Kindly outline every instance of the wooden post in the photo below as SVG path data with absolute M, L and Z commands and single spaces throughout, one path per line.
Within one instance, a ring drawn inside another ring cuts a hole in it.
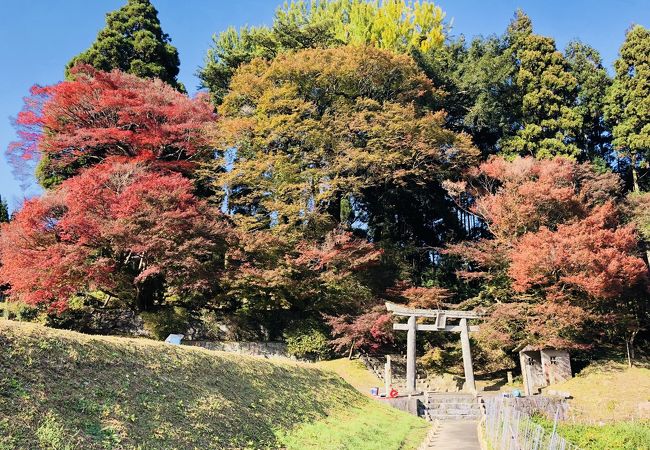
M 531 385 L 532 378 L 530 372 L 530 367 L 527 360 L 528 357 L 525 355 L 523 351 L 520 351 L 519 354 L 522 377 L 524 388 L 524 395 L 528 396 L 532 395 L 532 383 Z
M 416 392 L 416 316 L 410 316 L 408 320 L 407 343 L 407 356 L 406 379 L 406 389 L 407 393 L 412 394 Z
M 385 386 L 385 391 L 387 398 L 391 390 L 392 379 L 391 357 L 391 355 L 387 355 L 386 357 L 385 370 L 384 378 Z
M 468 323 L 466 318 L 462 318 L 460 321 L 461 331 L 461 343 L 465 377 L 465 385 L 466 389 L 473 393 L 476 393 L 476 388 L 474 378 L 469 337 L 469 330 Z

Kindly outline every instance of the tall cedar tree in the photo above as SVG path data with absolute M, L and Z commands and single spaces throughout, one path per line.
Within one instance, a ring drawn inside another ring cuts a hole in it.
M 443 11 L 432 2 L 419 0 L 408 2 L 404 0 L 384 0 L 380 2 L 368 2 L 364 0 L 293 0 L 277 10 L 272 27 L 244 27 L 239 30 L 232 28 L 213 37 L 213 47 L 208 50 L 205 60 L 205 66 L 198 72 L 204 87 L 208 88 L 217 104 L 221 102 L 228 90 L 229 82 L 237 67 L 258 57 L 272 59 L 282 52 L 311 48 L 323 48 L 350 45 L 361 46 L 370 45 L 400 53 L 425 52 L 442 47 L 446 33 Z
M 508 38 L 517 63 L 518 70 L 513 80 L 522 97 L 521 116 L 521 125 L 514 136 L 505 138 L 501 142 L 504 151 L 511 154 L 530 155 L 539 158 L 547 158 L 559 155 L 577 157 L 579 153 L 576 140 L 582 124 L 580 115 L 574 108 L 577 90 L 577 82 L 562 54 L 556 49 L 554 39 L 534 34 L 531 21 L 522 11 L 518 11 L 508 30 Z
M 112 157 L 63 182 L 60 186 L 40 198 L 28 200 L 12 221 L 0 228 L 0 277 L 10 285 L 9 295 L 30 304 L 45 304 L 54 309 L 63 310 L 74 296 L 96 291 L 134 308 L 145 310 L 164 304 L 166 298 L 175 296 L 182 301 L 198 301 L 215 292 L 225 263 L 224 256 L 233 236 L 227 220 L 220 212 L 194 196 L 192 182 L 179 174 L 157 169 L 155 164 L 122 157 Z
M 622 225 L 614 205 L 620 189 L 617 178 L 613 174 L 596 172 L 590 165 L 580 164 L 561 158 L 551 160 L 517 159 L 511 162 L 495 157 L 473 171 L 467 192 L 476 200 L 471 210 L 484 221 L 492 237 L 450 246 L 447 251 L 466 260 L 468 265 L 459 275 L 469 280 L 480 279 L 482 286 L 482 293 L 470 302 L 492 307 L 485 333 L 487 339 L 510 348 L 520 344 L 542 345 L 565 347 L 581 347 L 608 329 L 616 329 L 631 337 L 648 323 L 647 296 L 647 272 L 644 262 L 638 255 L 638 240 L 633 227 Z M 448 184 L 451 193 L 453 185 Z
M 406 249 L 416 248 L 414 255 L 409 255 L 409 266 L 420 269 L 431 264 L 430 248 L 441 243 L 446 227 L 454 226 L 458 220 L 441 186 L 443 178 L 457 176 L 476 161 L 478 152 L 467 135 L 444 129 L 445 112 L 428 109 L 439 94 L 410 57 L 370 47 L 342 47 L 334 49 L 316 49 L 284 54 L 269 62 L 259 59 L 240 68 L 232 79 L 230 91 L 219 109 L 220 119 L 216 125 L 216 146 L 221 149 L 236 148 L 235 154 L 227 152 L 211 174 L 217 186 L 227 186 L 227 207 L 252 229 L 267 227 L 277 232 L 317 238 L 337 226 L 355 229 L 375 242 L 394 244 L 406 254 Z M 231 156 L 231 170 L 222 171 Z
M 445 46 L 416 54 L 416 60 L 431 80 L 447 92 L 442 104 L 447 113 L 447 124 L 455 130 L 468 132 L 485 156 L 498 153 L 504 149 L 514 152 L 509 146 L 532 146 L 522 154 L 553 153 L 576 156 L 580 161 L 604 160 L 613 166 L 611 151 L 611 132 L 603 118 L 604 94 L 611 81 L 602 65 L 600 56 L 595 49 L 579 42 L 569 42 L 564 57 L 556 50 L 552 39 L 533 34 L 529 17 L 520 12 L 505 34 L 498 36 L 478 37 L 467 43 L 463 36 L 448 41 Z M 573 126 L 576 116 L 579 120 L 577 128 Z
M 517 66 L 512 51 L 506 38 L 493 36 L 488 38 L 476 38 L 462 51 L 454 51 L 451 56 L 456 61 L 451 63 L 451 80 L 443 86 L 452 94 L 448 98 L 457 105 L 444 105 L 450 112 L 449 124 L 456 129 L 465 131 L 472 135 L 474 141 L 485 156 L 496 153 L 498 144 L 504 137 L 514 135 L 517 125 L 521 120 L 521 95 L 513 80 L 517 72 Z M 425 59 L 424 64 L 427 68 L 431 64 Z
M 34 86 L 16 120 L 20 140 L 10 145 L 9 156 L 14 165 L 31 167 L 35 161 L 40 161 L 37 170 L 37 178 L 43 187 L 50 188 L 75 175 L 80 169 L 102 162 L 106 157 L 119 156 L 138 157 L 154 161 L 159 165 L 185 173 L 190 172 L 200 158 L 209 158 L 211 154 L 203 127 L 215 118 L 206 96 L 191 99 L 158 79 L 144 79 L 117 71 L 101 72 L 87 66 L 77 66 L 71 72 L 72 79 L 47 87 Z
M 646 252 L 646 261 L 650 269 L 650 192 L 632 192 L 628 194 L 625 210 L 629 219 L 636 227 L 640 236 L 644 241 Z
M 184 92 L 184 87 L 177 80 L 180 62 L 177 49 L 171 45 L 171 39 L 167 34 L 163 33 L 157 11 L 149 0 L 128 0 L 126 5 L 121 8 L 106 15 L 106 27 L 99 32 L 95 41 L 89 49 L 74 57 L 68 64 L 66 68 L 66 75 L 70 74 L 70 69 L 78 64 L 88 64 L 99 70 L 107 72 L 117 69 L 144 78 L 158 78 Z
M 9 215 L 9 211 L 7 203 L 0 195 L 0 222 L 8 222 L 10 217 Z
M 611 156 L 611 131 L 605 121 L 604 115 L 605 99 L 606 93 L 612 81 L 602 63 L 601 57 L 595 48 L 578 41 L 572 41 L 566 46 L 565 57 L 578 83 L 576 109 L 581 117 L 581 129 L 576 138 L 576 144 L 581 151 L 580 161 L 593 161 L 597 159 L 610 162 Z
M 639 168 L 647 169 L 650 159 L 650 65 L 648 58 L 650 51 L 650 32 L 639 24 L 629 29 L 624 43 L 619 52 L 619 57 L 614 64 L 616 73 L 612 85 L 608 91 L 605 110 L 607 118 L 613 125 L 614 146 L 623 156 L 629 159 L 632 176 L 632 185 L 635 192 L 640 192 Z

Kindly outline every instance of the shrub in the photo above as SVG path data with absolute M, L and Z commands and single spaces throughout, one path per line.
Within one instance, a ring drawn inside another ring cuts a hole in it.
M 187 329 L 190 317 L 186 308 L 174 306 L 176 307 L 165 308 L 154 312 L 142 312 L 141 316 L 144 322 L 144 329 L 155 339 L 162 340 L 166 339 L 169 334 L 175 334 L 184 333 Z
M 429 344 L 425 344 L 425 352 L 420 359 L 420 363 L 427 373 L 436 374 L 451 373 L 458 374 L 462 373 L 462 356 L 458 343 L 447 343 L 440 346 L 433 346 Z
M 33 321 L 37 318 L 38 311 L 37 309 L 19 301 L 7 301 L 3 302 L 0 302 L 0 317 L 13 320 L 22 321 Z
M 328 358 L 330 354 L 329 338 L 327 333 L 322 326 L 314 321 L 305 321 L 289 328 L 284 334 L 287 346 L 287 352 L 291 355 L 301 359 L 320 360 Z

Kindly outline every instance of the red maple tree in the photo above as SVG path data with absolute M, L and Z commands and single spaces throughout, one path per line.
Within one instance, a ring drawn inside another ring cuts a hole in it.
M 61 179 L 73 176 L 82 168 L 98 163 L 111 156 L 139 157 L 154 160 L 168 168 L 187 170 L 192 167 L 191 162 L 211 152 L 203 129 L 206 124 L 214 121 L 215 116 L 206 96 L 201 95 L 192 99 L 158 79 L 144 79 L 118 71 L 106 72 L 98 71 L 89 66 L 77 66 L 71 70 L 72 79 L 49 86 L 33 86 L 23 108 L 16 119 L 19 140 L 10 145 L 8 152 L 14 166 L 19 168 L 25 164 L 30 171 L 35 160 L 43 159 L 47 166 L 43 169 Z
M 348 315 L 334 316 L 326 316 L 326 320 L 332 329 L 332 334 L 335 338 L 331 342 L 337 352 L 348 350 L 350 358 L 355 350 L 370 353 L 375 353 L 389 345 L 393 342 L 392 319 L 392 315 L 386 311 L 383 305 L 379 305 L 357 316 Z
M 633 227 L 622 225 L 617 210 L 612 201 L 620 196 L 619 182 L 615 174 L 598 172 L 592 166 L 561 158 L 550 160 L 492 158 L 471 172 L 465 184 L 449 184 L 450 193 L 457 198 L 462 195 L 472 200 L 471 212 L 483 220 L 491 237 L 449 246 L 446 251 L 464 259 L 467 266 L 457 274 L 469 280 L 479 278 L 483 286 L 478 301 L 493 306 L 484 334 L 501 345 L 512 346 L 522 343 L 563 347 L 584 347 L 586 338 L 599 332 L 598 325 L 636 324 L 637 330 L 644 318 L 644 292 L 647 288 L 647 272 L 644 262 L 639 256 L 638 238 Z
M 3 225 L 0 235 L 0 277 L 10 283 L 10 295 L 32 304 L 44 303 L 63 310 L 72 296 L 90 291 L 101 291 L 123 301 L 129 301 L 139 309 L 147 309 L 163 300 L 162 296 L 175 294 L 190 298 L 193 294 L 209 292 L 218 285 L 218 275 L 224 265 L 224 255 L 234 235 L 224 215 L 194 195 L 192 182 L 179 174 L 152 170 L 151 164 L 133 159 L 113 157 L 82 172 L 40 198 L 27 201 L 12 222 Z

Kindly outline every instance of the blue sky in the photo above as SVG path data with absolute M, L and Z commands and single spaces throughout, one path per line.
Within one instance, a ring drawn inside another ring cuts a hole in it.
M 3 0 L 0 21 L 0 60 L 4 63 L 0 75 L 0 196 L 7 199 L 12 209 L 18 207 L 26 195 L 33 195 L 35 191 L 23 192 L 14 178 L 3 152 L 16 136 L 10 120 L 21 108 L 23 99 L 32 84 L 52 84 L 62 79 L 64 66 L 70 58 L 88 47 L 104 24 L 105 13 L 120 7 L 127 0 Z M 453 22 L 453 34 L 464 34 L 468 36 L 502 33 L 517 8 L 522 8 L 531 16 L 536 32 L 554 37 L 561 49 L 570 40 L 576 38 L 597 48 L 610 70 L 624 37 L 625 31 L 633 22 L 650 27 L 650 0 L 441 0 L 437 2 Z M 275 8 L 284 0 L 153 0 L 165 32 L 169 34 L 180 53 L 181 63 L 180 79 L 191 92 L 195 91 L 198 81 L 194 74 L 201 64 L 213 34 L 231 26 L 270 24 Z

